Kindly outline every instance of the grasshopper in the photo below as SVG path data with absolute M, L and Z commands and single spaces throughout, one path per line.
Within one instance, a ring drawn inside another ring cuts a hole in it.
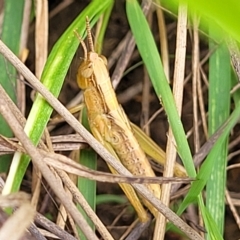
M 164 164 L 165 154 L 159 147 L 136 126 L 129 121 L 123 109 L 119 104 L 114 90 L 112 86 L 107 67 L 107 61 L 105 57 L 95 52 L 89 23 L 87 18 L 86 23 L 88 44 L 89 46 L 89 52 L 84 42 L 80 38 L 80 41 L 84 51 L 84 59 L 78 68 L 77 77 L 77 82 L 79 86 L 83 91 L 84 98 L 87 111 L 90 128 L 93 135 L 100 143 L 108 149 L 110 153 L 116 157 L 133 175 L 150 176 L 154 177 L 155 174 L 143 150 L 144 149 L 148 155 L 152 155 L 156 160 L 162 164 Z M 127 184 L 119 184 L 138 214 L 140 221 L 144 222 L 148 221 L 148 216 L 142 204 L 133 188 Z M 144 184 L 157 198 L 160 198 L 161 190 L 159 184 Z M 159 213 L 151 204 L 139 196 L 144 204 L 157 219 Z M 176 165 L 175 170 L 175 175 L 180 176 L 186 176 L 184 168 L 180 165 Z M 142 139 L 146 139 L 143 141 L 138 142 L 133 132 Z M 109 165 L 110 170 L 115 174 L 118 173 Z M 143 143 L 144 147 L 142 149 L 139 143 Z

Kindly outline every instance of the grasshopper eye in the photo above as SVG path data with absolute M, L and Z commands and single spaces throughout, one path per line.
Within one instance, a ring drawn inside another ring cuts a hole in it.
M 92 63 L 90 62 L 83 62 L 80 66 L 78 70 L 78 74 L 82 75 L 83 78 L 87 78 L 91 77 L 91 76 L 93 73 Z
M 107 66 L 107 60 L 105 56 L 101 55 L 99 56 L 103 61 L 105 66 Z

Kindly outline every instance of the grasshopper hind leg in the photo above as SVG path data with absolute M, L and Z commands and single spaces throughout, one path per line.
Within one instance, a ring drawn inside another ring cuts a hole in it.
M 143 206 L 134 189 L 128 184 L 121 184 L 123 183 L 119 184 L 125 194 L 136 211 L 139 218 L 141 222 L 145 222 L 149 221 L 149 219 L 148 215 Z M 105 141 L 104 140 L 101 135 L 97 130 L 98 129 L 93 130 L 92 128 L 92 131 L 94 135 L 108 150 L 118 161 L 120 161 L 114 150 L 110 144 Z M 115 169 L 108 164 L 107 164 L 110 170 L 113 174 L 119 174 Z
M 132 186 L 128 184 L 121 184 L 123 183 L 119 184 L 125 194 L 136 211 L 140 221 L 144 223 L 149 221 L 150 219 L 139 198 Z M 112 147 L 107 143 L 104 144 L 106 145 L 104 145 L 115 158 L 120 161 L 118 157 Z M 115 169 L 108 164 L 108 166 L 110 170 L 113 174 L 119 174 Z

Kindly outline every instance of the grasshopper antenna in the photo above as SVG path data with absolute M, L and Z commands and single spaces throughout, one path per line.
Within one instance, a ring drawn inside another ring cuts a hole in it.
M 90 24 L 89 19 L 90 18 L 86 17 L 86 23 L 87 37 L 89 45 L 90 51 L 93 52 L 94 52 L 94 48 L 93 41 L 92 37 Z
M 86 45 L 79 34 L 75 29 L 74 32 L 75 35 L 79 40 L 82 46 L 84 53 L 84 58 L 86 61 L 87 57 L 87 49 Z

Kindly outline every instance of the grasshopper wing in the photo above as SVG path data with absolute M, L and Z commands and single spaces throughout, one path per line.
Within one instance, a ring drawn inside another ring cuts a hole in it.
M 139 127 L 132 123 L 131 122 L 131 126 L 136 137 L 140 145 L 143 150 L 148 156 L 152 157 L 154 161 L 162 165 L 166 164 L 165 163 L 166 158 L 165 153 L 153 140 L 142 131 Z M 186 177 L 187 175 L 186 171 L 183 166 L 179 165 L 181 164 L 176 163 L 175 166 L 174 171 L 174 175 L 178 177 Z

